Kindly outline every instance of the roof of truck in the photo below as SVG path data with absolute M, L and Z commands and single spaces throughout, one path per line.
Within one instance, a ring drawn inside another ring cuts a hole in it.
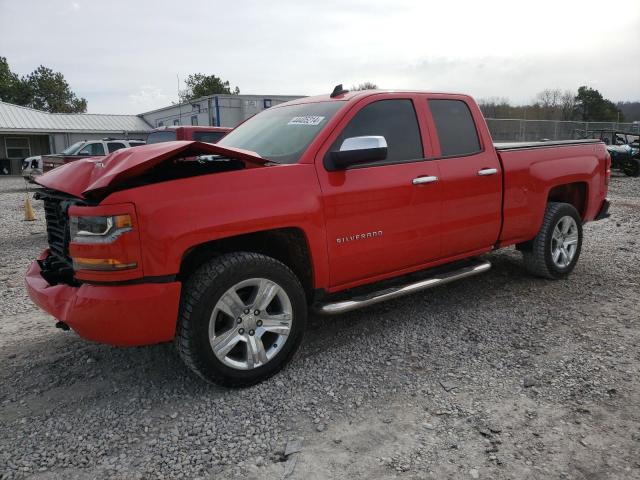
M 446 92 L 438 92 L 419 90 L 393 89 L 372 89 L 370 90 L 365 90 L 347 91 L 341 94 L 333 96 L 330 94 L 326 94 L 301 98 L 293 100 L 273 106 L 272 108 L 276 108 L 287 105 L 322 102 L 325 101 L 348 101 L 367 96 L 389 93 L 412 94 L 418 93 L 422 94 L 445 95 L 458 95 L 468 97 L 466 94 Z

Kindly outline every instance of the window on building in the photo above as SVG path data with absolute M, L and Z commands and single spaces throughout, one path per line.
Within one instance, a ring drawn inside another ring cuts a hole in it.
M 197 115 L 193 115 L 192 117 L 191 115 L 191 125 L 193 126 L 197 126 L 198 124 L 198 117 Z
M 158 121 L 157 123 L 157 127 L 161 127 L 164 126 L 164 122 L 162 121 Z
M 364 107 L 354 116 L 335 141 L 330 151 L 339 150 L 342 143 L 346 138 L 362 136 L 382 136 L 386 139 L 388 151 L 387 158 L 384 162 L 399 162 L 423 158 L 422 141 L 415 111 L 411 100 L 399 99 L 397 100 L 383 100 L 372 103 Z
M 210 143 L 215 143 L 223 137 L 227 133 L 223 132 L 194 132 L 193 137 L 194 141 L 200 141 Z
M 270 108 L 272 105 L 272 100 L 270 99 L 264 99 L 263 104 L 265 109 Z
M 111 153 L 123 148 L 127 148 L 125 144 L 120 142 L 108 142 L 107 146 L 109 153 Z
M 175 126 L 180 125 L 180 120 L 178 119 L 174 119 L 173 121 L 173 125 Z
M 88 143 L 81 149 L 75 155 L 98 156 L 104 156 L 105 154 L 104 146 L 100 143 Z
M 474 121 L 470 111 L 466 103 L 459 100 L 429 100 L 428 104 L 435 122 L 441 150 L 441 156 L 456 156 L 467 155 L 479 152 L 481 148 Z
M 12 138 L 10 137 L 5 139 L 6 149 L 6 155 L 8 159 L 23 159 L 27 157 L 31 156 L 30 151 L 30 146 L 28 138 Z

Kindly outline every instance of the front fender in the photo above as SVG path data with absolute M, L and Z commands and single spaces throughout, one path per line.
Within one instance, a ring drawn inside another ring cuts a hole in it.
M 294 164 L 256 168 L 194 177 L 148 185 L 112 194 L 105 201 L 112 203 L 121 202 L 124 198 L 135 204 L 139 221 L 144 276 L 160 276 L 178 274 L 184 254 L 194 247 L 205 243 L 235 236 L 267 230 L 294 227 L 302 230 L 307 239 L 313 268 L 315 285 L 326 285 L 328 277 L 328 262 L 326 256 L 326 240 L 319 185 L 313 165 Z

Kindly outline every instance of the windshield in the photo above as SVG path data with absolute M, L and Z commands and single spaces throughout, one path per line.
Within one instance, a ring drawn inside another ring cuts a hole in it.
M 82 146 L 86 142 L 82 141 L 80 141 L 73 144 L 62 151 L 61 154 L 66 155 L 72 155 L 76 153 Z
M 252 151 L 258 153 L 261 157 L 277 163 L 296 163 L 302 154 L 315 137 L 344 103 L 340 101 L 309 103 L 272 108 L 259 113 L 236 128 L 219 141 L 218 145 Z
M 159 131 L 150 133 L 146 141 L 146 144 L 151 144 L 167 142 L 176 140 L 177 136 L 176 135 L 176 131 L 164 130 L 166 131 Z

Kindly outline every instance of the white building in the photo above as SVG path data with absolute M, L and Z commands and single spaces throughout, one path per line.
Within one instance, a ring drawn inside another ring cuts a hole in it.
M 279 95 L 275 96 L 261 95 L 213 95 L 192 100 L 191 102 L 170 106 L 140 114 L 145 121 L 154 127 L 180 125 L 200 125 L 211 126 L 234 127 L 246 119 L 263 110 L 272 106 L 302 97 L 302 95 Z
M 153 127 L 138 115 L 80 114 L 49 113 L 0 101 L 0 174 L 20 174 L 22 159 L 31 156 L 59 152 L 77 141 L 110 137 L 121 139 L 145 139 Z

